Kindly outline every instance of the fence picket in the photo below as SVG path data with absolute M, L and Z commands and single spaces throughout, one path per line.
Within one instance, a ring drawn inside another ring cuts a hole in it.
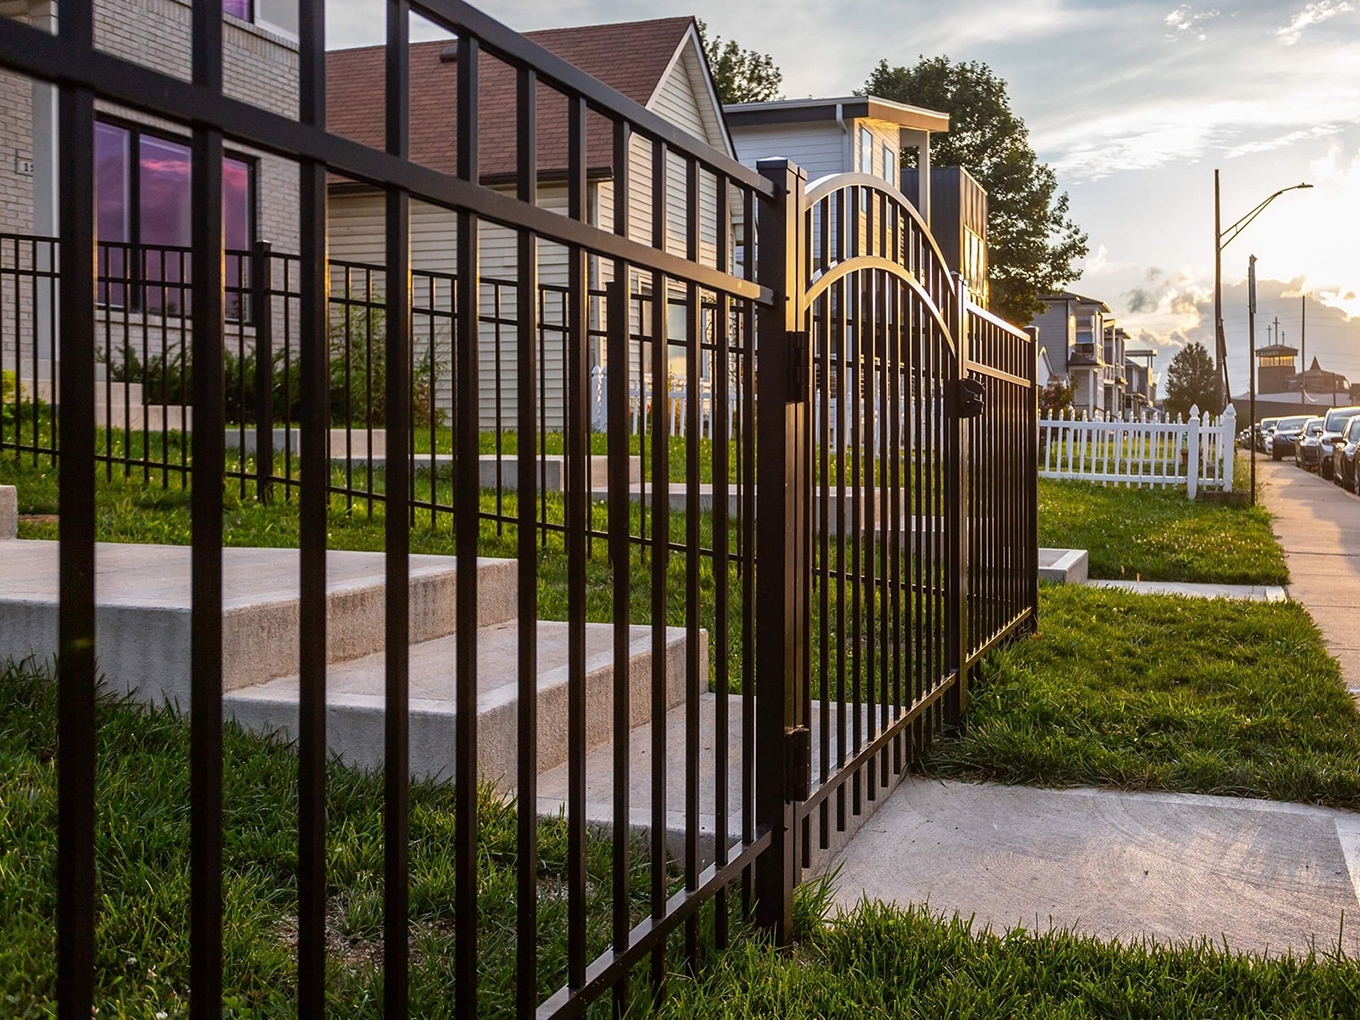
M 1162 488 L 1169 486 L 1185 487 L 1191 499 L 1201 490 L 1231 491 L 1237 416 L 1230 406 L 1223 415 L 1200 414 L 1197 407 L 1186 417 L 1145 412 L 1137 418 L 1127 412 L 1122 416 L 1106 415 L 1089 417 L 1067 409 L 1038 419 L 1039 476 Z

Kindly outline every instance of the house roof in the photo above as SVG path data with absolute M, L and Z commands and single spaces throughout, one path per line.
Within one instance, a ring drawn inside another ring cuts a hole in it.
M 910 129 L 946 133 L 949 125 L 949 114 L 871 96 L 851 96 L 834 98 L 785 100 L 728 105 L 723 108 L 729 124 L 733 127 L 804 123 L 819 121 L 835 121 L 839 115 L 843 119 L 863 118 L 886 121 Z
M 844 119 L 862 118 L 886 121 L 908 129 L 947 133 L 950 119 L 948 114 L 872 96 L 850 96 L 834 98 L 785 100 L 727 105 L 723 109 L 729 124 L 732 128 L 802 123 L 820 121 L 836 121 L 838 116 Z
M 694 25 L 693 17 L 672 18 L 527 32 L 528 38 L 645 107 L 651 101 Z M 457 44 L 439 40 L 410 45 L 410 144 L 412 161 L 450 175 L 457 172 Z M 384 148 L 385 46 L 334 50 L 327 53 L 327 126 L 330 131 L 374 148 Z M 479 63 L 480 90 L 478 112 L 480 173 L 484 183 L 514 178 L 517 158 L 516 70 L 486 54 Z M 566 174 L 568 167 L 567 101 L 563 95 L 540 82 L 537 93 L 538 160 L 540 175 Z M 612 127 L 604 117 L 591 115 L 587 121 L 587 165 L 596 174 L 612 172 Z
M 1099 306 L 1104 312 L 1111 313 L 1112 309 L 1102 300 L 1081 295 L 1074 292 L 1065 291 L 1060 293 L 1044 295 L 1040 299 L 1047 302 L 1062 302 L 1071 301 Z
M 1284 345 L 1278 344 L 1274 344 L 1263 347 L 1256 348 L 1256 353 L 1258 357 L 1267 356 L 1292 356 L 1298 354 L 1298 349 Z

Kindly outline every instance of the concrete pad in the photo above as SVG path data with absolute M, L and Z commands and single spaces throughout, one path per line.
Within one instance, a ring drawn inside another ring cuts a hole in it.
M 15 486 L 9 485 L 0 485 L 0 540 L 17 539 L 18 512 L 17 507 L 17 490 Z
M 190 547 L 100 542 L 96 549 L 96 655 L 107 685 L 157 703 L 166 698 L 187 708 L 190 685 Z M 298 671 L 299 567 L 297 549 L 225 548 L 223 552 L 223 686 L 229 690 Z M 0 657 L 52 659 L 57 649 L 58 542 L 16 540 L 0 550 Z M 327 661 L 338 662 L 367 655 L 383 647 L 385 562 L 383 553 L 328 551 L 327 556 Z M 411 639 L 422 642 L 453 631 L 456 573 L 453 556 L 411 556 Z M 482 559 L 478 568 L 479 622 L 484 625 L 505 621 L 516 613 L 517 567 L 513 560 Z
M 719 759 L 724 760 L 727 773 L 727 834 L 730 845 L 743 831 L 743 736 L 744 702 L 741 695 L 720 695 L 706 690 L 699 696 L 698 829 L 701 868 L 714 862 L 719 839 L 717 805 Z M 685 856 L 687 770 L 686 745 L 688 706 L 679 700 L 665 716 L 665 798 L 663 813 L 668 851 L 681 861 Z M 811 841 L 809 875 L 819 875 L 907 774 L 890 771 L 887 789 L 879 784 L 871 800 L 865 782 L 857 812 L 847 786 L 844 815 L 838 819 L 837 796 L 828 799 L 828 823 L 823 834 L 818 810 L 810 824 Z M 629 786 L 627 793 L 627 825 L 638 835 L 650 832 L 653 825 L 653 721 L 632 729 L 628 736 Z M 609 832 L 615 823 L 613 772 L 614 742 L 599 745 L 586 759 L 585 816 L 591 827 Z M 565 763 L 539 776 L 538 810 L 541 817 L 555 817 L 567 811 L 569 779 Z M 819 703 L 813 702 L 810 725 L 813 753 L 812 790 L 818 789 L 824 781 L 820 771 L 823 717 Z M 827 738 L 832 774 L 839 746 L 837 709 L 833 704 L 828 715 Z M 720 700 L 726 700 L 729 733 L 726 743 L 719 741 L 717 718 Z M 869 734 L 867 706 L 860 706 L 862 733 Z M 847 743 L 852 741 L 853 708 L 846 717 Z M 760 758 L 750 762 L 753 777 Z
M 1272 602 L 1287 600 L 1285 588 L 1278 586 L 1229 585 L 1203 583 L 1099 579 L 1086 582 L 1092 587 L 1119 589 L 1142 594 L 1166 594 L 1202 598 L 1222 598 Z
M 513 793 L 518 752 L 518 624 L 511 622 L 477 630 L 477 757 L 482 776 Z M 410 663 L 410 772 L 417 778 L 451 779 L 455 765 L 455 660 L 458 637 L 452 636 L 412 645 Z M 373 771 L 383 765 L 385 712 L 385 656 L 379 653 L 333 666 L 327 672 L 327 741 L 329 750 L 351 764 Z M 538 704 L 538 770 L 549 770 L 566 760 L 568 748 L 568 623 L 540 621 L 537 626 Z M 294 674 L 234 692 L 224 697 L 224 714 L 252 730 L 297 736 L 299 677 Z M 585 634 L 586 748 L 590 750 L 611 739 L 614 686 L 613 626 L 588 623 Z M 630 718 L 635 726 L 651 719 L 652 634 L 649 626 L 630 627 L 629 662 Z M 687 655 L 684 628 L 666 628 L 666 668 L 668 705 L 682 699 Z M 706 679 L 707 635 L 701 635 L 699 655 Z
M 1073 549 L 1039 548 L 1039 580 L 1068 584 L 1082 584 L 1087 581 L 1089 574 L 1089 554 L 1087 550 Z
M 1360 876 L 1360 817 L 1355 813 L 1280 802 L 1177 794 L 1126 793 L 1088 789 L 1052 790 L 909 778 L 838 856 L 837 902 L 847 908 L 864 896 L 903 904 L 928 902 L 934 910 L 969 917 L 998 929 L 1019 925 L 1045 929 L 1052 925 L 1125 940 L 1147 936 L 1166 941 L 1225 938 L 1233 949 L 1274 954 L 1336 949 L 1343 911 L 1355 917 Z M 1352 955 L 1360 953 L 1360 933 L 1347 924 L 1342 948 Z
M 1338 658 L 1347 687 L 1360 691 L 1360 656 L 1353 651 L 1360 643 L 1355 631 L 1356 614 L 1360 609 L 1360 503 L 1354 495 L 1286 462 L 1257 462 L 1261 501 L 1273 515 L 1272 526 L 1284 550 L 1291 577 L 1288 596 L 1306 606 L 1319 628 L 1329 651 Z

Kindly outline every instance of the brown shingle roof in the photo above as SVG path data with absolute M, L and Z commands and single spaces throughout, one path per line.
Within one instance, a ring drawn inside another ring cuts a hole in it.
M 693 19 L 683 17 L 529 32 L 528 38 L 644 106 L 651 98 Z M 451 42 L 437 41 L 412 44 L 410 67 L 411 160 L 442 172 L 456 174 L 457 63 L 440 57 Z M 375 148 L 384 148 L 384 46 L 331 51 L 327 55 L 327 124 L 330 131 Z M 512 176 L 516 168 L 516 73 L 510 66 L 485 54 L 480 63 L 479 131 L 481 136 L 480 169 L 483 181 Z M 562 94 L 540 84 L 538 91 L 538 157 L 540 173 L 561 173 L 567 169 L 567 103 Z M 587 162 L 592 171 L 607 171 L 612 163 L 612 131 L 603 117 L 591 115 L 587 123 Z

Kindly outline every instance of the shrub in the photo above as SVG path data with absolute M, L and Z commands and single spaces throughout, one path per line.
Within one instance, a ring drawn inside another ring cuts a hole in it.
M 369 317 L 351 322 L 348 329 L 343 321 L 332 322 L 329 333 L 329 398 L 331 425 L 387 426 L 386 385 L 387 347 L 384 315 L 378 310 Z M 110 381 L 142 384 L 144 403 L 193 406 L 192 369 L 188 350 L 178 346 L 150 356 L 144 363 L 134 346 L 125 343 L 112 358 L 99 357 L 107 363 Z M 252 349 L 240 355 L 229 349 L 224 351 L 225 417 L 229 423 L 257 423 L 256 391 L 256 355 Z M 299 420 L 301 384 L 299 353 L 294 345 L 289 361 L 280 348 L 272 356 L 273 420 L 280 424 Z M 412 427 L 426 427 L 443 424 L 444 412 L 435 406 L 435 387 L 446 366 L 441 359 L 418 358 L 412 372 Z

